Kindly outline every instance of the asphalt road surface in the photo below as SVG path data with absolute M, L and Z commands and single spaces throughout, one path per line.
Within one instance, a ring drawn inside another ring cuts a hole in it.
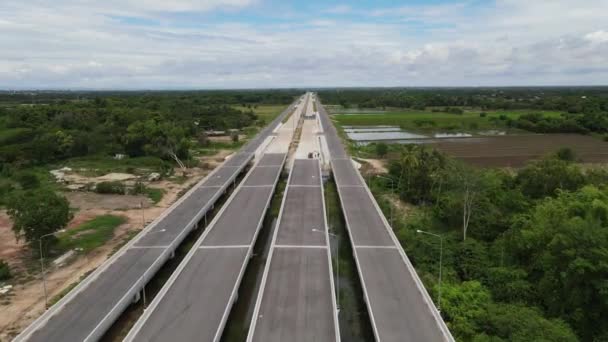
M 318 101 L 317 106 L 331 156 L 331 164 L 348 230 L 374 334 L 378 341 L 387 342 L 418 341 L 454 341 L 415 272 L 397 241 L 364 182 L 346 152 L 335 129 L 322 105 Z
M 93 341 L 99 339 L 130 303 L 145 284 L 164 263 L 187 234 L 213 206 L 215 202 L 226 190 L 251 160 L 255 151 L 285 117 L 290 114 L 298 100 L 295 101 L 271 123 L 227 161 L 203 181 L 198 183 L 194 188 L 143 231 L 137 237 L 86 279 L 60 301 L 48 310 L 17 337 L 15 341 Z M 277 156 L 265 161 L 270 165 L 276 165 Z M 268 191 L 261 190 L 263 196 L 267 196 Z
M 272 242 L 269 260 L 266 265 L 260 291 L 249 332 L 248 341 L 273 342 L 289 341 L 296 342 L 321 341 L 339 341 L 336 305 L 330 259 L 319 161 L 315 159 L 295 159 L 286 190 L 278 224 Z
M 209 226 L 207 232 L 200 238 L 144 314 L 136 324 L 127 337 L 127 341 L 216 341 L 220 338 L 252 250 L 282 169 L 286 154 L 265 154 L 247 176 Z

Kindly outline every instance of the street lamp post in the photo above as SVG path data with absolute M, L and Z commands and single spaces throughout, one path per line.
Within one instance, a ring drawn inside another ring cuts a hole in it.
M 420 230 L 417 230 L 417 233 L 420 233 L 430 235 L 436 237 L 440 239 L 440 249 L 439 266 L 439 270 L 438 291 L 438 302 L 437 307 L 438 311 L 441 311 L 441 293 L 442 271 L 442 265 L 443 243 L 443 237 L 440 235 Z
M 46 282 L 44 266 L 43 250 L 42 245 L 43 238 L 50 236 L 52 236 L 56 234 L 65 232 L 64 228 L 55 232 L 43 235 L 39 238 L 40 259 L 41 271 L 42 278 L 43 284 L 43 288 L 45 300 L 45 309 L 48 308 L 48 298 L 47 293 Z
M 394 194 L 394 180 L 391 178 L 379 175 L 376 175 L 376 177 L 388 180 L 391 182 L 391 194 Z M 393 219 L 393 205 L 394 204 L 390 203 L 390 216 L 391 226 L 395 225 L 394 224 Z
M 340 240 L 338 235 L 328 232 L 327 233 L 328 235 L 334 237 L 337 242 L 336 250 L 337 248 L 336 257 L 336 273 L 337 303 L 337 307 L 338 313 L 340 310 L 340 276 L 339 267 L 340 263 L 339 256 Z M 315 232 L 324 233 L 324 231 L 316 229 L 313 228 L 312 231 Z
M 146 225 L 145 216 L 144 205 L 143 201 L 144 200 L 140 201 L 140 205 L 142 217 L 142 229 L 144 229 Z

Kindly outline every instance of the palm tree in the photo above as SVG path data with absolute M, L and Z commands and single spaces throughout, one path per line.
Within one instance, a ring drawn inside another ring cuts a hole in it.
M 409 145 L 405 145 L 401 152 L 399 163 L 401 170 L 397 188 L 401 190 L 401 183 L 404 175 L 407 171 L 407 190 L 409 193 L 412 170 L 420 165 L 419 152 L 420 150 L 418 145 L 410 144 Z

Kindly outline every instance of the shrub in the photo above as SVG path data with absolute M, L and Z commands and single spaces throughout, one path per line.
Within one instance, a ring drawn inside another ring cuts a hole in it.
M 137 181 L 131 189 L 130 192 L 130 194 L 136 195 L 138 194 L 142 194 L 146 193 L 147 189 L 147 187 L 141 181 Z
M 10 270 L 8 264 L 4 260 L 0 260 L 0 281 L 7 280 L 11 278 L 11 275 Z
M 101 182 L 99 183 L 98 183 L 95 190 L 97 193 L 104 194 L 125 194 L 125 187 L 123 183 L 119 182 Z
M 232 132 L 231 135 L 231 140 L 235 143 L 237 143 L 239 140 L 239 133 L 237 132 Z
M 482 118 L 487 116 L 487 113 L 486 112 L 482 112 L 478 115 L 481 117 L 482 117 Z
M 376 146 L 376 154 L 381 158 L 383 158 L 388 152 L 388 145 L 385 143 L 377 143 Z
M 19 183 L 23 190 L 24 189 L 32 189 L 36 188 L 40 186 L 40 181 L 37 176 L 33 173 L 29 172 L 24 172 L 20 173 L 15 177 L 17 182 Z
M 563 147 L 558 150 L 555 154 L 556 157 L 561 160 L 566 161 L 572 162 L 576 160 L 576 155 L 574 151 L 570 148 L 566 147 Z

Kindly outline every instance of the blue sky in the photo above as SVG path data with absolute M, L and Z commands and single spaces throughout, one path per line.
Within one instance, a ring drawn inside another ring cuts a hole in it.
M 6 89 L 177 89 L 360 86 L 497 86 L 520 85 L 587 85 L 608 84 L 608 0 L 549 0 L 369 1 L 185 0 L 1 0 L 0 6 L 0 88 Z

